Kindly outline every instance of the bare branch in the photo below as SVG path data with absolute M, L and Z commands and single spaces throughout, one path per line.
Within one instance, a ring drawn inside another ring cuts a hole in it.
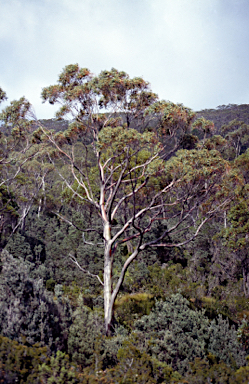
M 94 246 L 99 245 L 104 246 L 104 243 L 95 243 L 89 242 L 85 240 L 85 235 L 83 231 L 82 236 L 83 242 L 88 245 L 90 245 Z
M 74 256 L 70 254 L 69 253 L 70 258 L 73 262 L 74 263 L 75 263 L 80 270 L 92 277 L 93 277 L 97 278 L 101 285 L 104 286 L 104 284 L 98 275 L 90 273 L 89 271 L 79 265 L 78 261 L 76 260 L 75 256 Z
M 126 222 L 120 230 L 114 235 L 112 239 L 112 243 L 114 243 L 127 229 L 132 223 L 133 222 L 140 217 L 146 212 L 150 210 L 153 206 L 158 197 L 159 197 L 173 186 L 174 182 L 173 180 L 172 182 L 163 189 L 156 194 L 155 195 L 151 200 L 150 204 L 146 207 L 140 210 L 128 220 Z M 130 193 L 130 194 L 121 199 L 122 201 L 126 199 L 128 196 L 132 196 L 133 194 L 133 192 Z M 142 188 L 142 184 L 141 186 L 138 188 Z M 137 191 L 136 189 L 135 194 Z

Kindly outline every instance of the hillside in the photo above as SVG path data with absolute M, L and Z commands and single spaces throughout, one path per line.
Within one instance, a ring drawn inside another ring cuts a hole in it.
M 235 119 L 242 121 L 247 124 L 249 124 L 249 104 L 235 105 L 237 104 L 229 104 L 227 105 L 221 105 L 214 109 L 207 109 L 196 111 L 196 118 L 204 117 L 205 119 L 213 121 L 215 125 L 216 129 L 216 133 L 219 133 L 222 125 L 227 124 L 231 121 Z M 46 127 L 50 129 L 54 129 L 56 131 L 64 131 L 68 126 L 69 122 L 65 120 L 47 119 L 43 119 L 39 121 Z
M 132 79 L 125 73 L 103 71 L 94 82 L 85 70 L 73 65 L 65 68 L 60 80 L 62 84 L 48 87 L 42 93 L 44 101 L 59 102 L 62 120 L 49 119 L 38 122 L 27 120 L 30 104 L 24 99 L 15 102 L 0 117 L 3 123 L 0 139 L 1 160 L 0 165 L 0 231 L 0 381 L 8 384 L 49 382 L 95 384 L 130 383 L 171 384 L 216 382 L 222 384 L 241 384 L 249 380 L 248 367 L 246 357 L 249 353 L 249 275 L 248 246 L 249 156 L 246 124 L 228 124 L 231 118 L 248 121 L 248 106 L 224 106 L 196 113 L 198 121 L 192 111 L 182 105 L 158 100 L 141 77 Z M 215 135 L 224 123 L 228 125 L 221 136 Z M 103 104 L 108 111 L 101 115 Z
M 244 122 L 244 123 L 249 124 L 249 104 L 235 105 L 237 104 L 229 104 L 227 105 L 221 105 L 214 109 L 206 109 L 199 111 L 196 112 L 197 118 L 202 117 L 206 118 L 205 119 L 213 121 L 215 125 L 216 129 L 216 133 L 219 133 L 222 126 L 222 125 L 227 124 L 231 121 L 235 119 L 237 119 Z

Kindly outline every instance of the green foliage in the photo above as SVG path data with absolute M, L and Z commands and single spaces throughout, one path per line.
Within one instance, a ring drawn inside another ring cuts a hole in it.
M 56 284 L 55 280 L 51 278 L 52 279 L 48 279 L 46 282 L 46 289 L 49 291 L 54 292 L 54 289 Z
M 24 384 L 31 384 L 40 383 L 39 376 L 39 365 L 44 364 L 47 360 L 47 347 L 42 347 L 37 344 L 33 345 L 32 347 L 24 345 L 8 338 L 0 335 L 0 380 L 2 383 L 11 384 L 17 383 Z
M 69 330 L 68 341 L 68 350 L 72 357 L 72 360 L 78 364 L 84 367 L 88 365 L 91 365 L 95 358 L 98 359 L 95 355 L 94 357 L 95 349 L 101 349 L 100 354 L 104 352 L 102 348 L 102 341 L 104 333 L 104 329 L 103 318 L 98 312 L 92 310 L 84 305 L 84 301 L 82 296 L 80 294 L 78 301 L 78 306 L 76 310 L 73 314 L 73 322 Z
M 230 225 L 229 227 L 224 229 L 221 233 L 223 236 L 227 246 L 231 249 L 236 250 L 245 248 L 248 244 L 248 237 L 247 235 L 249 231 L 249 224 L 248 201 L 248 196 L 245 196 L 245 198 L 241 197 L 237 203 L 232 206 L 228 212 L 227 217 L 229 221 Z
M 13 226 L 15 226 L 17 222 L 19 214 L 18 213 L 18 206 L 15 195 L 5 184 L 0 186 L 0 212 L 1 216 L 0 233 L 0 252 L 7 243 L 9 237 L 12 233 Z
M 69 326 L 71 322 L 71 309 L 69 303 L 62 295 L 62 291 L 58 285 L 55 288 L 55 297 L 45 290 L 42 279 L 33 279 L 30 275 L 31 268 L 30 263 L 19 258 L 13 258 L 5 249 L 1 255 L 2 266 L 0 286 L 0 330 L 3 335 L 12 339 L 22 342 L 22 338 L 25 337 L 28 344 L 34 344 L 39 342 L 43 345 L 47 345 L 52 350 L 63 349 L 67 349 L 67 334 Z
M 212 121 L 208 120 L 204 119 L 206 118 L 200 117 L 202 118 L 197 118 L 192 125 L 192 129 L 195 129 L 201 132 L 202 135 L 204 135 L 204 141 L 206 138 L 206 136 L 211 136 L 214 131 L 214 124 Z
M 116 367 L 107 372 L 107 376 L 111 377 L 116 382 L 124 384 L 141 383 L 139 384 L 154 383 L 177 383 L 181 376 L 176 372 L 174 372 L 172 368 L 166 364 L 148 355 L 145 351 L 142 351 L 136 346 L 137 342 L 135 335 L 129 339 L 123 342 L 122 346 L 119 350 L 117 355 L 118 363 Z
M 245 151 L 249 144 L 249 125 L 246 124 L 242 121 L 240 121 L 236 119 L 234 119 L 227 124 L 222 126 L 221 131 L 228 143 L 228 152 L 230 156 L 229 157 L 233 159 L 238 157 L 241 153 Z
M 144 351 L 141 351 L 138 346 L 138 341 L 136 335 L 132 334 L 132 336 L 125 340 L 122 345 L 117 354 L 117 364 L 112 368 L 108 368 L 104 370 L 98 369 L 93 366 L 83 370 L 82 377 L 84 377 L 83 382 L 90 384 L 101 383 L 112 384 L 116 383 L 129 384 L 136 383 L 153 384 L 165 383 L 169 384 L 178 383 L 181 378 L 181 375 L 173 370 L 170 366 L 153 358 Z
M 7 246 L 10 252 L 17 257 L 26 258 L 30 255 L 28 259 L 32 262 L 32 277 L 37 278 L 43 277 L 44 282 L 50 279 L 54 280 L 56 284 L 62 284 L 70 287 L 74 281 L 80 287 L 83 293 L 87 288 L 92 294 L 97 296 L 101 292 L 101 287 L 96 278 L 86 275 L 74 265 L 69 256 L 71 254 L 75 255 L 80 265 L 85 266 L 90 272 L 98 274 L 102 267 L 103 263 L 100 255 L 102 251 L 101 247 L 94 247 L 84 244 L 81 231 L 71 226 L 48 212 L 41 213 L 38 217 L 36 209 L 32 209 L 26 218 L 25 225 L 25 232 L 17 232 L 9 241 Z M 83 229 L 89 225 L 89 217 L 88 212 L 83 213 L 77 212 L 72 208 L 70 211 L 72 218 L 71 219 L 75 226 Z M 86 235 L 86 238 L 91 241 L 96 235 L 92 236 Z M 60 212 L 63 217 L 68 213 L 63 211 Z
M 113 337 L 105 337 L 105 329 L 103 319 L 103 314 L 96 310 L 92 310 L 84 305 L 84 299 L 80 294 L 78 301 L 78 306 L 73 315 L 73 323 L 70 328 L 68 339 L 68 349 L 73 361 L 82 368 L 87 367 L 91 370 L 85 370 L 88 371 L 105 370 L 106 368 L 115 366 L 118 360 L 117 355 L 119 349 L 126 338 L 128 333 L 123 327 L 117 324 L 117 326 L 113 331 Z
M 218 317 L 218 323 L 214 320 L 210 323 L 208 319 L 202 311 L 195 311 L 190 309 L 189 302 L 179 294 L 171 296 L 163 302 L 157 301 L 155 307 L 148 316 L 144 316 L 135 323 L 135 329 L 139 337 L 144 338 L 144 344 L 142 347 L 148 352 L 157 357 L 158 360 L 163 361 L 170 365 L 175 369 L 182 373 L 188 370 L 189 362 L 194 361 L 195 358 L 204 358 L 207 350 L 234 368 L 245 364 L 245 354 L 238 342 L 236 330 L 229 327 L 229 322 Z
M 18 100 L 12 101 L 9 106 L 8 106 L 1 112 L 0 116 L 0 120 L 2 120 L 6 125 L 12 129 L 12 134 L 22 140 L 25 139 L 25 135 L 27 130 L 31 129 L 31 122 L 27 120 L 27 118 L 31 112 L 31 105 L 29 101 L 23 97 Z
M 147 283 L 147 288 L 155 297 L 164 299 L 168 296 L 174 293 L 175 294 L 180 291 L 185 290 L 187 283 L 186 273 L 180 264 L 163 265 L 163 266 L 157 263 L 153 265 L 148 267 L 149 271 L 150 271 Z
M 248 365 L 241 367 L 235 371 L 229 366 L 222 361 L 218 361 L 212 354 L 208 354 L 207 359 L 203 360 L 196 358 L 194 362 L 190 364 L 190 370 L 185 376 L 186 382 L 193 384 L 211 383 L 222 384 L 247 384 L 249 379 L 249 369 Z
M 248 383 L 249 377 L 249 372 L 248 359 L 248 355 L 247 357 L 247 365 L 243 367 L 241 367 L 236 371 L 234 376 L 234 380 L 233 382 L 237 384 L 244 383 L 244 384 Z M 232 384 L 232 382 L 230 383 Z
M 51 384 L 62 384 L 69 383 L 76 384 L 80 382 L 77 378 L 76 368 L 69 360 L 69 356 L 64 353 L 60 351 L 57 351 L 56 355 L 51 357 L 48 363 L 44 363 L 39 366 L 39 377 L 42 383 Z
M 7 97 L 5 91 L 3 91 L 3 90 L 0 86 L 0 102 L 1 102 L 7 99 Z
M 234 371 L 228 366 L 223 362 L 218 363 L 216 359 L 210 353 L 207 360 L 201 360 L 200 358 L 196 358 L 194 362 L 190 364 L 190 372 L 187 373 L 185 377 L 187 383 L 196 384 L 209 383 L 226 384 L 230 384 L 235 383 Z
M 208 150 L 215 150 L 219 151 L 222 155 L 224 155 L 224 151 L 226 147 L 227 143 L 227 142 L 222 136 L 218 135 L 213 135 L 212 137 L 207 139 L 203 142 L 199 144 L 198 143 L 198 147 L 204 148 Z
M 92 114 L 91 109 L 96 102 L 100 109 L 104 108 L 107 110 L 115 104 L 117 112 L 123 111 L 128 126 L 132 123 L 139 126 L 144 119 L 143 113 L 145 108 L 154 102 L 158 97 L 149 90 L 148 83 L 141 78 L 130 79 L 127 73 L 112 68 L 111 71 L 102 71 L 98 76 L 94 76 L 87 68 L 80 68 L 78 64 L 73 64 L 65 67 L 59 77 L 58 84 L 43 89 L 42 94 L 43 102 L 48 101 L 52 104 L 60 102 L 62 106 L 56 115 L 60 118 L 71 113 L 74 108 L 77 112 L 76 120 L 78 124 L 78 128 L 87 131 L 86 125 L 83 119 Z M 105 123 L 107 116 L 99 115 L 94 115 L 93 117 L 96 128 L 101 129 Z
M 183 372 L 188 368 L 188 363 L 196 357 L 204 357 L 207 338 L 207 331 L 209 322 L 202 312 L 193 311 L 189 307 L 189 302 L 179 294 L 173 295 L 164 302 L 160 301 L 156 302 L 155 307 L 148 316 L 143 317 L 135 323 L 135 329 L 139 335 L 144 337 L 146 350 L 156 356 L 158 360 L 163 361 L 172 366 L 176 370 Z
M 114 313 L 116 318 L 119 323 L 129 327 L 132 327 L 134 320 L 144 315 L 148 315 L 151 309 L 154 305 L 154 298 L 151 294 L 145 293 L 135 293 L 137 294 L 124 295 L 116 300 Z
M 239 345 L 237 333 L 234 328 L 229 326 L 229 323 L 227 319 L 222 319 L 222 315 L 219 315 L 217 320 L 215 319 L 212 321 L 209 327 L 209 339 L 207 347 L 209 352 L 214 355 L 220 360 L 224 361 L 225 363 L 233 368 L 239 367 L 245 365 L 245 352 L 241 350 L 241 345 Z
M 172 177 L 178 179 L 181 175 L 181 184 L 190 182 L 194 181 L 195 183 L 199 182 L 206 182 L 210 183 L 216 179 L 218 175 L 222 175 L 224 168 L 229 167 L 228 163 L 221 157 L 219 152 L 215 151 L 209 151 L 204 149 L 199 151 L 195 150 L 187 151 L 181 150 L 177 152 L 177 157 L 174 157 L 166 163 L 166 171 L 171 173 Z
M 244 315 L 244 317 L 241 322 L 240 326 L 238 329 L 237 334 L 239 343 L 241 343 L 244 347 L 245 350 L 248 355 L 249 351 L 249 326 L 248 321 L 246 315 Z
M 12 236 L 9 240 L 8 243 L 5 248 L 14 258 L 18 259 L 19 257 L 23 258 L 23 260 L 30 262 L 35 261 L 35 256 L 32 251 L 30 244 L 25 238 L 24 236 L 17 232 L 17 233 Z
M 18 209 L 18 205 L 16 201 L 15 195 L 4 185 L 1 185 L 0 190 L 1 211 L 1 213 L 7 213 L 13 216 L 18 216 L 17 209 Z
M 75 365 L 69 361 L 69 356 L 59 350 L 55 355 L 48 358 L 47 355 L 48 352 L 47 347 L 42 347 L 38 344 L 35 344 L 31 347 L 9 339 L 0 335 L 0 381 L 7 384 L 13 384 L 17 382 L 21 384 L 26 384 L 44 383 L 51 384 L 80 383 L 78 371 Z M 24 338 L 23 342 L 27 342 Z

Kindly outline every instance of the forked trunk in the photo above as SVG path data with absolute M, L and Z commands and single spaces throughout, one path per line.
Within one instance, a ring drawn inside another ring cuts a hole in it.
M 126 271 L 130 264 L 137 256 L 140 250 L 144 249 L 144 247 L 140 247 L 141 245 L 141 238 L 139 243 L 132 253 L 128 258 L 124 264 L 121 271 L 119 278 L 114 288 L 113 289 L 112 282 L 113 254 L 112 253 L 111 227 L 107 221 L 104 226 L 105 251 L 104 252 L 104 307 L 105 327 L 106 335 L 111 335 L 112 331 L 112 327 L 113 313 L 114 303 L 120 288 L 123 282 Z

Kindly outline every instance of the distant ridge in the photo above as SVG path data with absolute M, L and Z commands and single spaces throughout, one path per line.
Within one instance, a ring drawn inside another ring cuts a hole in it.
M 219 134 L 221 129 L 222 125 L 227 124 L 231 121 L 235 119 L 242 121 L 247 124 L 249 124 L 249 104 L 243 104 L 239 105 L 235 104 L 229 104 L 227 105 L 221 105 L 214 109 L 205 109 L 200 111 L 196 111 L 196 118 L 204 117 L 205 119 L 213 121 L 215 125 L 216 130 L 215 134 Z M 56 131 L 63 131 L 67 129 L 70 122 L 67 120 L 43 119 L 39 121 L 46 127 L 52 129 Z
M 247 124 L 249 124 L 249 104 L 243 104 L 239 105 L 233 104 L 229 104 L 227 105 L 221 105 L 214 109 L 206 109 L 199 111 L 196 112 L 197 116 L 197 118 L 203 117 L 208 120 L 210 120 L 214 122 L 216 128 L 216 132 L 214 133 L 219 133 L 220 129 L 221 129 L 222 125 L 227 124 L 231 121 L 235 119 L 242 121 Z

